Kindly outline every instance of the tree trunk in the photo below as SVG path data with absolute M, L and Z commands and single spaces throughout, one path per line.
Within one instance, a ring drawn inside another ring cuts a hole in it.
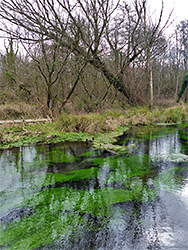
M 123 79 L 121 71 L 119 74 L 115 75 L 112 73 L 110 71 L 106 66 L 104 62 L 102 62 L 100 58 L 97 56 L 95 56 L 94 59 L 91 59 L 90 62 L 94 67 L 104 74 L 104 75 L 109 82 L 109 83 L 113 85 L 115 89 L 116 89 L 120 92 L 126 97 L 128 104 L 133 105 L 135 104 L 134 100 L 131 96 L 131 94 L 129 90 L 126 87 L 123 82 Z
M 152 109 L 153 105 L 153 74 L 152 69 L 150 64 L 150 70 L 149 68 L 150 76 L 150 106 Z

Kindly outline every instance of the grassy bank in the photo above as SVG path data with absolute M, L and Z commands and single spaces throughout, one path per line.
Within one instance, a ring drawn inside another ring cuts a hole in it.
M 54 121 L 43 124 L 39 123 L 35 124 L 27 124 L 25 123 L 17 125 L 1 125 L 0 130 L 0 148 L 6 148 L 18 146 L 35 143 L 46 143 L 68 141 L 84 141 L 88 138 L 95 137 L 95 147 L 105 147 L 107 144 L 110 149 L 110 145 L 114 142 L 116 137 L 124 133 L 129 128 L 134 126 L 153 125 L 160 123 L 166 123 L 171 124 L 180 123 L 183 121 L 188 120 L 188 105 L 180 104 L 169 108 L 156 107 L 152 110 L 146 107 L 138 107 L 130 108 L 123 112 L 110 111 L 100 114 L 95 113 L 74 115 L 66 114 L 60 116 Z

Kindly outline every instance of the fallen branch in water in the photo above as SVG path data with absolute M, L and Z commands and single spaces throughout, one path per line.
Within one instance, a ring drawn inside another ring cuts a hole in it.
M 21 123 L 20 124 L 26 123 L 30 123 L 45 122 L 50 122 L 51 120 L 50 118 L 46 119 L 47 118 L 44 118 L 40 119 L 28 119 L 12 120 L 2 120 L 0 121 L 0 125 L 7 124 L 15 124 L 19 123 L 17 124 Z
M 117 155 L 119 154 L 115 151 L 105 148 L 104 149 L 104 150 L 112 154 Z

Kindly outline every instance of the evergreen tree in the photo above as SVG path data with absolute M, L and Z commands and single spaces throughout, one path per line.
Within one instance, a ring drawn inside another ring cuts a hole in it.
M 180 99 L 184 93 L 188 85 L 188 74 L 186 74 L 183 79 L 182 86 L 180 92 L 178 93 L 178 97 L 177 101 L 178 103 Z

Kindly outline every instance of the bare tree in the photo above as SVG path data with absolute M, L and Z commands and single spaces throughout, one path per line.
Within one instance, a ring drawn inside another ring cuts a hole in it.
M 146 0 L 134 0 L 133 6 L 129 6 L 119 0 L 116 4 L 111 0 L 23 0 L 2 0 L 0 3 L 0 16 L 4 22 L 4 26 L 3 31 L 18 39 L 35 42 L 40 41 L 42 36 L 44 40 L 52 40 L 56 43 L 59 38 L 63 36 L 61 43 L 61 47 L 65 47 L 70 50 L 76 55 L 79 54 L 85 62 L 92 65 L 106 77 L 109 82 L 113 86 L 126 97 L 129 104 L 134 104 L 134 100 L 131 95 L 129 88 L 127 88 L 125 83 L 126 79 L 123 75 L 125 67 L 135 61 L 142 52 L 147 46 L 142 38 L 141 32 L 145 13 L 147 11 Z M 118 72 L 112 72 L 105 60 L 112 50 L 120 62 L 120 67 Z M 164 27 L 161 28 L 161 19 L 163 11 L 162 5 L 161 13 L 157 23 L 152 28 L 151 35 L 148 39 L 151 48 L 154 43 L 156 36 L 163 31 Z M 119 40 L 117 36 L 113 39 L 115 20 L 118 16 L 122 18 L 117 22 L 116 31 L 121 24 L 120 30 L 125 32 L 120 35 Z M 128 25 L 128 29 L 124 28 Z
M 6 51 L 6 55 L 5 53 L 3 62 L 4 70 L 9 81 L 10 85 L 12 85 L 13 89 L 15 86 L 14 86 L 16 83 L 16 66 L 17 62 L 16 61 L 18 54 L 18 48 L 17 44 L 15 49 L 15 45 L 12 38 L 10 38 L 8 39 L 8 43 L 7 47 L 5 44 Z
M 23 45 L 28 54 L 36 64 L 39 71 L 43 79 L 45 88 L 43 88 L 43 92 L 47 93 L 46 94 L 46 105 L 50 114 L 53 114 L 53 111 L 55 107 L 56 100 L 58 96 L 57 92 L 53 91 L 54 86 L 57 84 L 60 79 L 68 59 L 70 54 L 70 51 L 62 51 L 59 41 L 53 42 L 45 41 L 41 38 L 39 43 L 37 45 L 28 42 L 26 46 L 23 42 Z M 55 87 L 58 88 L 57 86 Z
M 177 73 L 179 73 L 180 66 L 181 66 L 181 70 L 183 75 L 184 75 L 181 88 L 178 94 L 178 99 L 177 101 L 178 103 L 184 92 L 186 93 L 184 96 L 185 96 L 185 101 L 187 101 L 187 86 L 188 80 L 187 74 L 188 66 L 188 34 L 187 36 L 188 28 L 188 19 L 182 21 L 177 25 L 176 32 L 176 42 L 178 46 L 176 46 L 176 53 L 179 57 L 177 63 Z M 179 84 L 177 84 L 177 90 Z
M 144 8 L 144 14 L 143 31 L 145 43 L 145 49 L 144 51 L 145 53 L 146 69 L 148 77 L 149 92 L 150 106 L 151 108 L 153 105 L 153 100 L 154 96 L 153 89 L 154 91 L 153 82 L 153 81 L 152 60 L 156 58 L 159 55 L 164 54 L 164 53 L 167 48 L 167 42 L 164 36 L 163 35 L 163 29 L 167 26 L 170 16 L 169 17 L 165 25 L 160 29 L 159 29 L 159 26 L 161 22 L 163 11 L 163 0 L 162 3 L 162 7 L 159 18 L 158 22 L 154 25 L 152 18 L 146 14 L 146 8 Z M 160 30 L 156 33 L 155 30 L 159 30 L 158 29 Z M 145 1 L 144 6 L 146 3 Z M 172 11 L 170 14 L 171 15 Z
M 184 20 L 180 22 L 177 26 L 177 31 L 179 43 L 179 49 L 181 56 L 181 58 L 184 64 L 184 68 L 186 72 L 188 68 L 188 19 L 186 20 Z

